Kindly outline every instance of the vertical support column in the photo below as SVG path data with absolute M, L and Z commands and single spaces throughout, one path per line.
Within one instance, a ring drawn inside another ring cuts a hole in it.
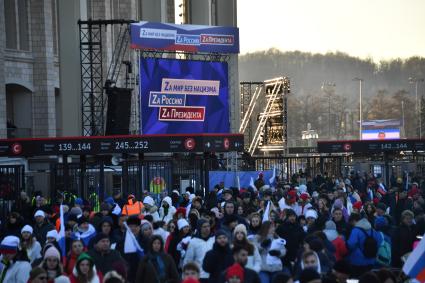
M 60 79 L 61 103 L 62 114 L 60 112 L 62 124 L 61 127 L 63 136 L 76 136 L 81 135 L 82 131 L 81 112 L 81 84 L 80 53 L 79 46 L 80 38 L 78 25 L 77 23 L 79 19 L 85 20 L 87 17 L 87 5 L 85 0 L 76 0 L 72 1 L 66 0 L 58 0 L 58 19 L 59 23 L 58 28 L 59 41 Z
M 80 158 L 80 167 L 79 186 L 79 190 L 78 195 L 80 196 L 84 195 L 83 193 L 85 189 L 85 185 L 86 169 L 86 157 L 85 155 L 81 155 Z
M 7 138 L 7 127 L 6 104 L 6 97 L 5 76 L 5 63 L 4 56 L 6 44 L 6 33 L 5 29 L 4 10 L 4 1 L 1 1 L 0 6 L 0 138 Z
M 104 162 L 102 159 L 99 164 L 99 200 L 101 203 L 104 199 L 105 190 L 104 181 L 105 177 L 104 172 Z
M 129 183 L 128 160 L 127 161 L 128 156 L 127 154 L 123 154 L 122 156 L 124 160 L 123 162 L 122 169 L 122 190 L 124 191 L 124 195 L 128 195 L 130 193 L 129 190 Z M 130 192 L 133 193 L 135 192 Z
M 68 161 L 68 157 L 67 155 L 63 155 L 62 157 L 63 161 L 63 175 L 64 191 L 68 191 L 70 187 L 69 184 L 69 170 Z M 56 188 L 55 189 L 56 191 Z
M 55 73 L 54 62 L 53 39 L 53 33 L 52 12 L 51 1 L 47 1 L 31 0 L 31 22 L 32 48 L 34 59 L 34 64 L 37 68 L 37 72 L 33 74 L 34 87 L 33 100 L 33 137 L 56 136 L 55 100 Z
M 384 163 L 385 181 L 385 185 L 386 183 L 388 187 L 390 183 L 389 180 L 390 182 L 389 165 L 389 156 L 388 152 L 384 152 Z

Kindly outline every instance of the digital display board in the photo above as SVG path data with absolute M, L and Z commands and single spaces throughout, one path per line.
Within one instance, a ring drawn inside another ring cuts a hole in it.
M 318 141 L 317 148 L 319 153 L 376 153 L 390 151 L 425 151 L 425 140 L 417 139 L 399 139 L 397 140 L 372 140 L 350 141 Z
M 230 133 L 228 90 L 228 65 L 224 62 L 212 62 L 168 59 L 146 58 L 140 58 L 140 80 L 141 134 L 162 134 Z
M 65 155 L 92 155 L 103 154 L 126 153 L 183 152 L 210 152 L 243 151 L 243 135 L 239 134 L 217 135 L 211 134 L 199 135 L 143 135 L 121 136 L 107 136 L 46 138 L 12 139 L 0 139 L 0 156 L 6 156 L 10 157 L 19 156 Z
M 362 140 L 382 140 L 395 139 L 399 139 L 400 137 L 400 129 L 368 129 L 362 131 Z

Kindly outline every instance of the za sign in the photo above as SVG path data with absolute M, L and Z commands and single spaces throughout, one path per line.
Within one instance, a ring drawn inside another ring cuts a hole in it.
M 238 28 L 232 27 L 209 26 L 191 25 L 180 25 L 163 23 L 143 22 L 131 24 L 131 47 L 137 49 L 147 49 L 177 51 L 198 52 L 231 53 L 239 53 L 239 32 Z
M 167 134 L 202 133 L 229 133 L 228 94 L 228 78 L 227 63 L 166 59 L 143 58 L 140 62 L 140 72 L 141 118 L 141 134 Z

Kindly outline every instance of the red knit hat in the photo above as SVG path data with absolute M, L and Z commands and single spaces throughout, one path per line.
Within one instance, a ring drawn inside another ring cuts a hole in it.
M 183 283 L 199 283 L 199 280 L 196 279 L 192 277 L 190 277 L 186 278 L 186 279 L 181 282 Z
M 363 204 L 362 203 L 361 201 L 358 201 L 353 204 L 353 208 L 355 208 L 359 210 L 361 209 Z
M 178 208 L 177 209 L 175 214 L 177 215 L 180 214 L 183 214 L 184 217 L 186 217 L 186 208 L 184 207 L 180 207 Z
M 231 278 L 236 276 L 237 277 L 243 282 L 244 280 L 244 271 L 242 267 L 237 263 L 235 263 L 227 269 L 225 279 L 226 277 L 226 281 L 227 280 Z

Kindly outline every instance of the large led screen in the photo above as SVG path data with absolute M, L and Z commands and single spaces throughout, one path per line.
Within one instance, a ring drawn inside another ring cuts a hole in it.
M 228 93 L 228 65 L 224 62 L 213 62 L 167 59 L 143 58 L 140 61 L 141 129 L 141 134 L 174 134 L 197 133 L 229 133 Z

